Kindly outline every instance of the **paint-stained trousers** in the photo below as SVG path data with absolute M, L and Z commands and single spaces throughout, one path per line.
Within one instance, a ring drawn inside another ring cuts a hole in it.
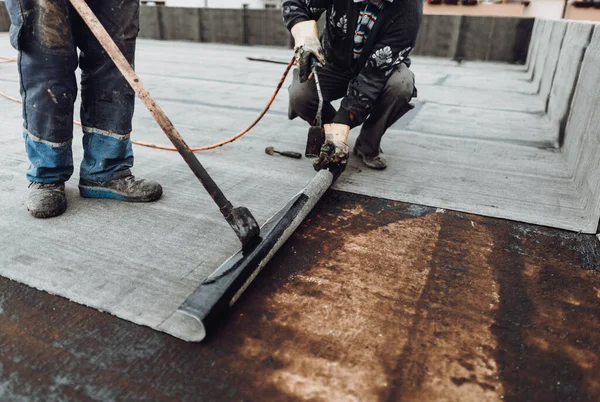
M 73 162 L 72 151 L 74 103 L 78 92 L 75 71 L 79 65 L 81 71 L 81 119 L 83 127 L 84 158 L 81 164 L 80 174 L 82 178 L 97 181 L 104 181 L 114 177 L 126 175 L 134 163 L 130 135 L 134 106 L 135 94 L 108 56 L 67 0 L 5 0 L 11 19 L 10 37 L 11 43 L 19 52 L 18 62 L 23 110 L 25 148 L 31 164 L 27 172 L 28 179 L 33 182 L 55 183 L 67 181 L 73 173 Z M 133 66 L 136 39 L 139 29 L 139 0 L 85 0 Z
M 405 64 L 401 64 L 391 76 L 367 119 L 363 124 L 360 134 L 356 141 L 356 145 L 364 155 L 372 157 L 379 155 L 381 140 L 387 129 L 414 107 L 409 103 L 416 94 L 414 74 Z M 349 83 L 355 76 L 328 63 L 319 71 L 319 80 L 324 100 L 323 115 L 323 120 L 325 124 L 332 122 L 337 112 L 330 102 L 344 97 L 347 93 Z M 298 71 L 295 69 L 293 81 L 289 88 L 290 104 L 291 110 L 310 124 L 314 122 L 318 107 L 318 95 L 314 79 L 301 84 L 298 77 Z

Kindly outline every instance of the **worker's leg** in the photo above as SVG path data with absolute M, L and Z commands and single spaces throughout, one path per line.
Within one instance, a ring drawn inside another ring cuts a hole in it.
M 335 116 L 336 112 L 335 108 L 331 105 L 331 101 L 341 98 L 346 95 L 348 84 L 352 77 L 344 71 L 338 69 L 331 65 L 328 65 L 318 71 L 319 81 L 324 100 L 323 111 L 323 123 L 331 123 Z M 298 69 L 294 70 L 293 81 L 289 88 L 290 112 L 294 112 L 304 120 L 310 124 L 314 124 L 319 102 L 315 81 L 314 79 L 301 84 L 298 77 Z
M 71 28 L 71 19 L 68 0 L 7 0 L 7 5 L 11 19 L 10 37 L 12 45 L 19 51 L 18 66 L 20 77 L 20 89 L 23 102 L 24 134 L 27 154 L 31 163 L 26 175 L 31 182 L 44 183 L 60 183 L 68 180 L 73 173 L 73 163 L 71 149 L 73 126 L 73 107 L 77 94 L 77 86 L 74 72 L 77 67 L 77 55 Z
M 415 93 L 415 86 L 414 75 L 406 65 L 402 64 L 397 71 L 392 74 L 382 93 L 376 103 L 369 117 L 365 122 L 357 139 L 355 151 L 360 155 L 367 166 L 378 169 L 385 168 L 386 164 L 385 159 L 379 155 L 381 140 L 387 129 L 414 107 L 409 103 Z
M 80 57 L 82 102 L 81 115 L 84 135 L 83 139 L 84 155 L 80 171 L 80 192 L 82 196 L 97 198 L 113 198 L 128 201 L 153 201 L 161 197 L 162 189 L 158 183 L 134 179 L 130 170 L 134 162 L 131 140 L 132 122 L 135 98 L 135 93 L 111 59 L 82 20 L 77 18 L 75 33 L 77 43 L 81 51 Z M 135 52 L 136 40 L 139 29 L 139 0 L 87 0 L 88 4 L 133 67 Z
M 135 94 L 113 62 L 81 19 L 77 18 L 75 24 L 75 35 L 77 44 L 80 49 L 81 87 L 82 104 L 80 113 L 83 127 L 84 158 L 81 165 L 81 178 L 97 181 L 105 181 L 116 175 L 127 174 L 133 165 L 133 155 L 130 137 L 134 107 Z M 134 64 L 135 47 L 139 23 L 139 0 L 87 0 L 88 4 L 131 64 Z
M 77 55 L 72 33 L 70 9 L 68 0 L 7 0 L 6 4 L 11 18 L 10 39 L 13 46 L 19 51 L 18 66 L 20 77 L 20 90 L 23 102 L 22 110 L 24 122 L 23 134 L 30 165 L 27 171 L 27 177 L 31 183 L 29 196 L 26 202 L 27 209 L 37 218 L 49 218 L 62 214 L 67 208 L 64 184 L 73 173 L 73 163 L 71 147 L 73 127 L 73 107 L 77 94 L 77 86 L 74 72 L 77 66 Z

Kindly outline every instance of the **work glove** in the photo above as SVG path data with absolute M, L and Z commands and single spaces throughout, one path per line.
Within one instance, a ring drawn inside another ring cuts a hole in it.
M 317 22 L 312 20 L 297 23 L 291 28 L 291 33 L 295 41 L 295 50 L 296 62 L 299 68 L 299 77 L 300 83 L 304 83 L 310 79 L 313 65 L 317 62 L 324 66 L 325 62 L 325 57 L 319 40 Z
M 350 130 L 350 126 L 343 124 L 325 124 L 324 127 L 326 141 L 321 148 L 319 157 L 313 164 L 316 171 L 328 168 L 335 174 L 339 174 L 345 170 L 349 156 L 349 149 L 347 142 Z

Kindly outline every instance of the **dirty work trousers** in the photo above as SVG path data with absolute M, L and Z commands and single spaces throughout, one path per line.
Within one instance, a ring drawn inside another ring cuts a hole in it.
M 33 182 L 55 183 L 67 181 L 73 173 L 72 149 L 74 104 L 78 91 L 75 71 L 79 65 L 81 71 L 81 119 L 83 127 L 84 156 L 81 165 L 80 174 L 82 178 L 97 181 L 104 181 L 113 177 L 126 175 L 133 164 L 133 154 L 130 140 L 131 124 L 134 108 L 134 93 L 108 56 L 67 0 L 5 0 L 11 20 L 10 36 L 11 44 L 19 51 L 18 64 L 23 110 L 25 148 L 31 164 L 27 172 L 28 179 Z M 128 60 L 133 66 L 136 40 L 139 28 L 139 0 L 85 0 L 111 35 Z
M 357 141 L 356 145 L 365 156 L 373 157 L 379 154 L 381 140 L 387 129 L 414 107 L 409 103 L 416 94 L 414 74 L 405 64 L 401 64 L 391 76 L 368 118 L 364 123 Z M 324 100 L 323 113 L 323 124 L 332 123 L 337 112 L 330 102 L 346 96 L 349 83 L 355 76 L 330 64 L 319 70 L 319 80 Z M 297 69 L 289 89 L 290 109 L 310 124 L 314 123 L 318 106 L 318 95 L 314 79 L 302 84 L 300 84 Z

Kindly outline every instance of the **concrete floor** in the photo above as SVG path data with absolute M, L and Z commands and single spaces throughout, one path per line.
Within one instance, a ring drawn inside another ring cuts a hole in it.
M 5 279 L 0 279 L 1 308 L 0 321 L 0 400 L 297 401 L 595 401 L 600 400 L 600 247 L 595 237 L 535 226 L 331 191 L 252 285 L 221 326 L 204 344 L 191 344 Z

